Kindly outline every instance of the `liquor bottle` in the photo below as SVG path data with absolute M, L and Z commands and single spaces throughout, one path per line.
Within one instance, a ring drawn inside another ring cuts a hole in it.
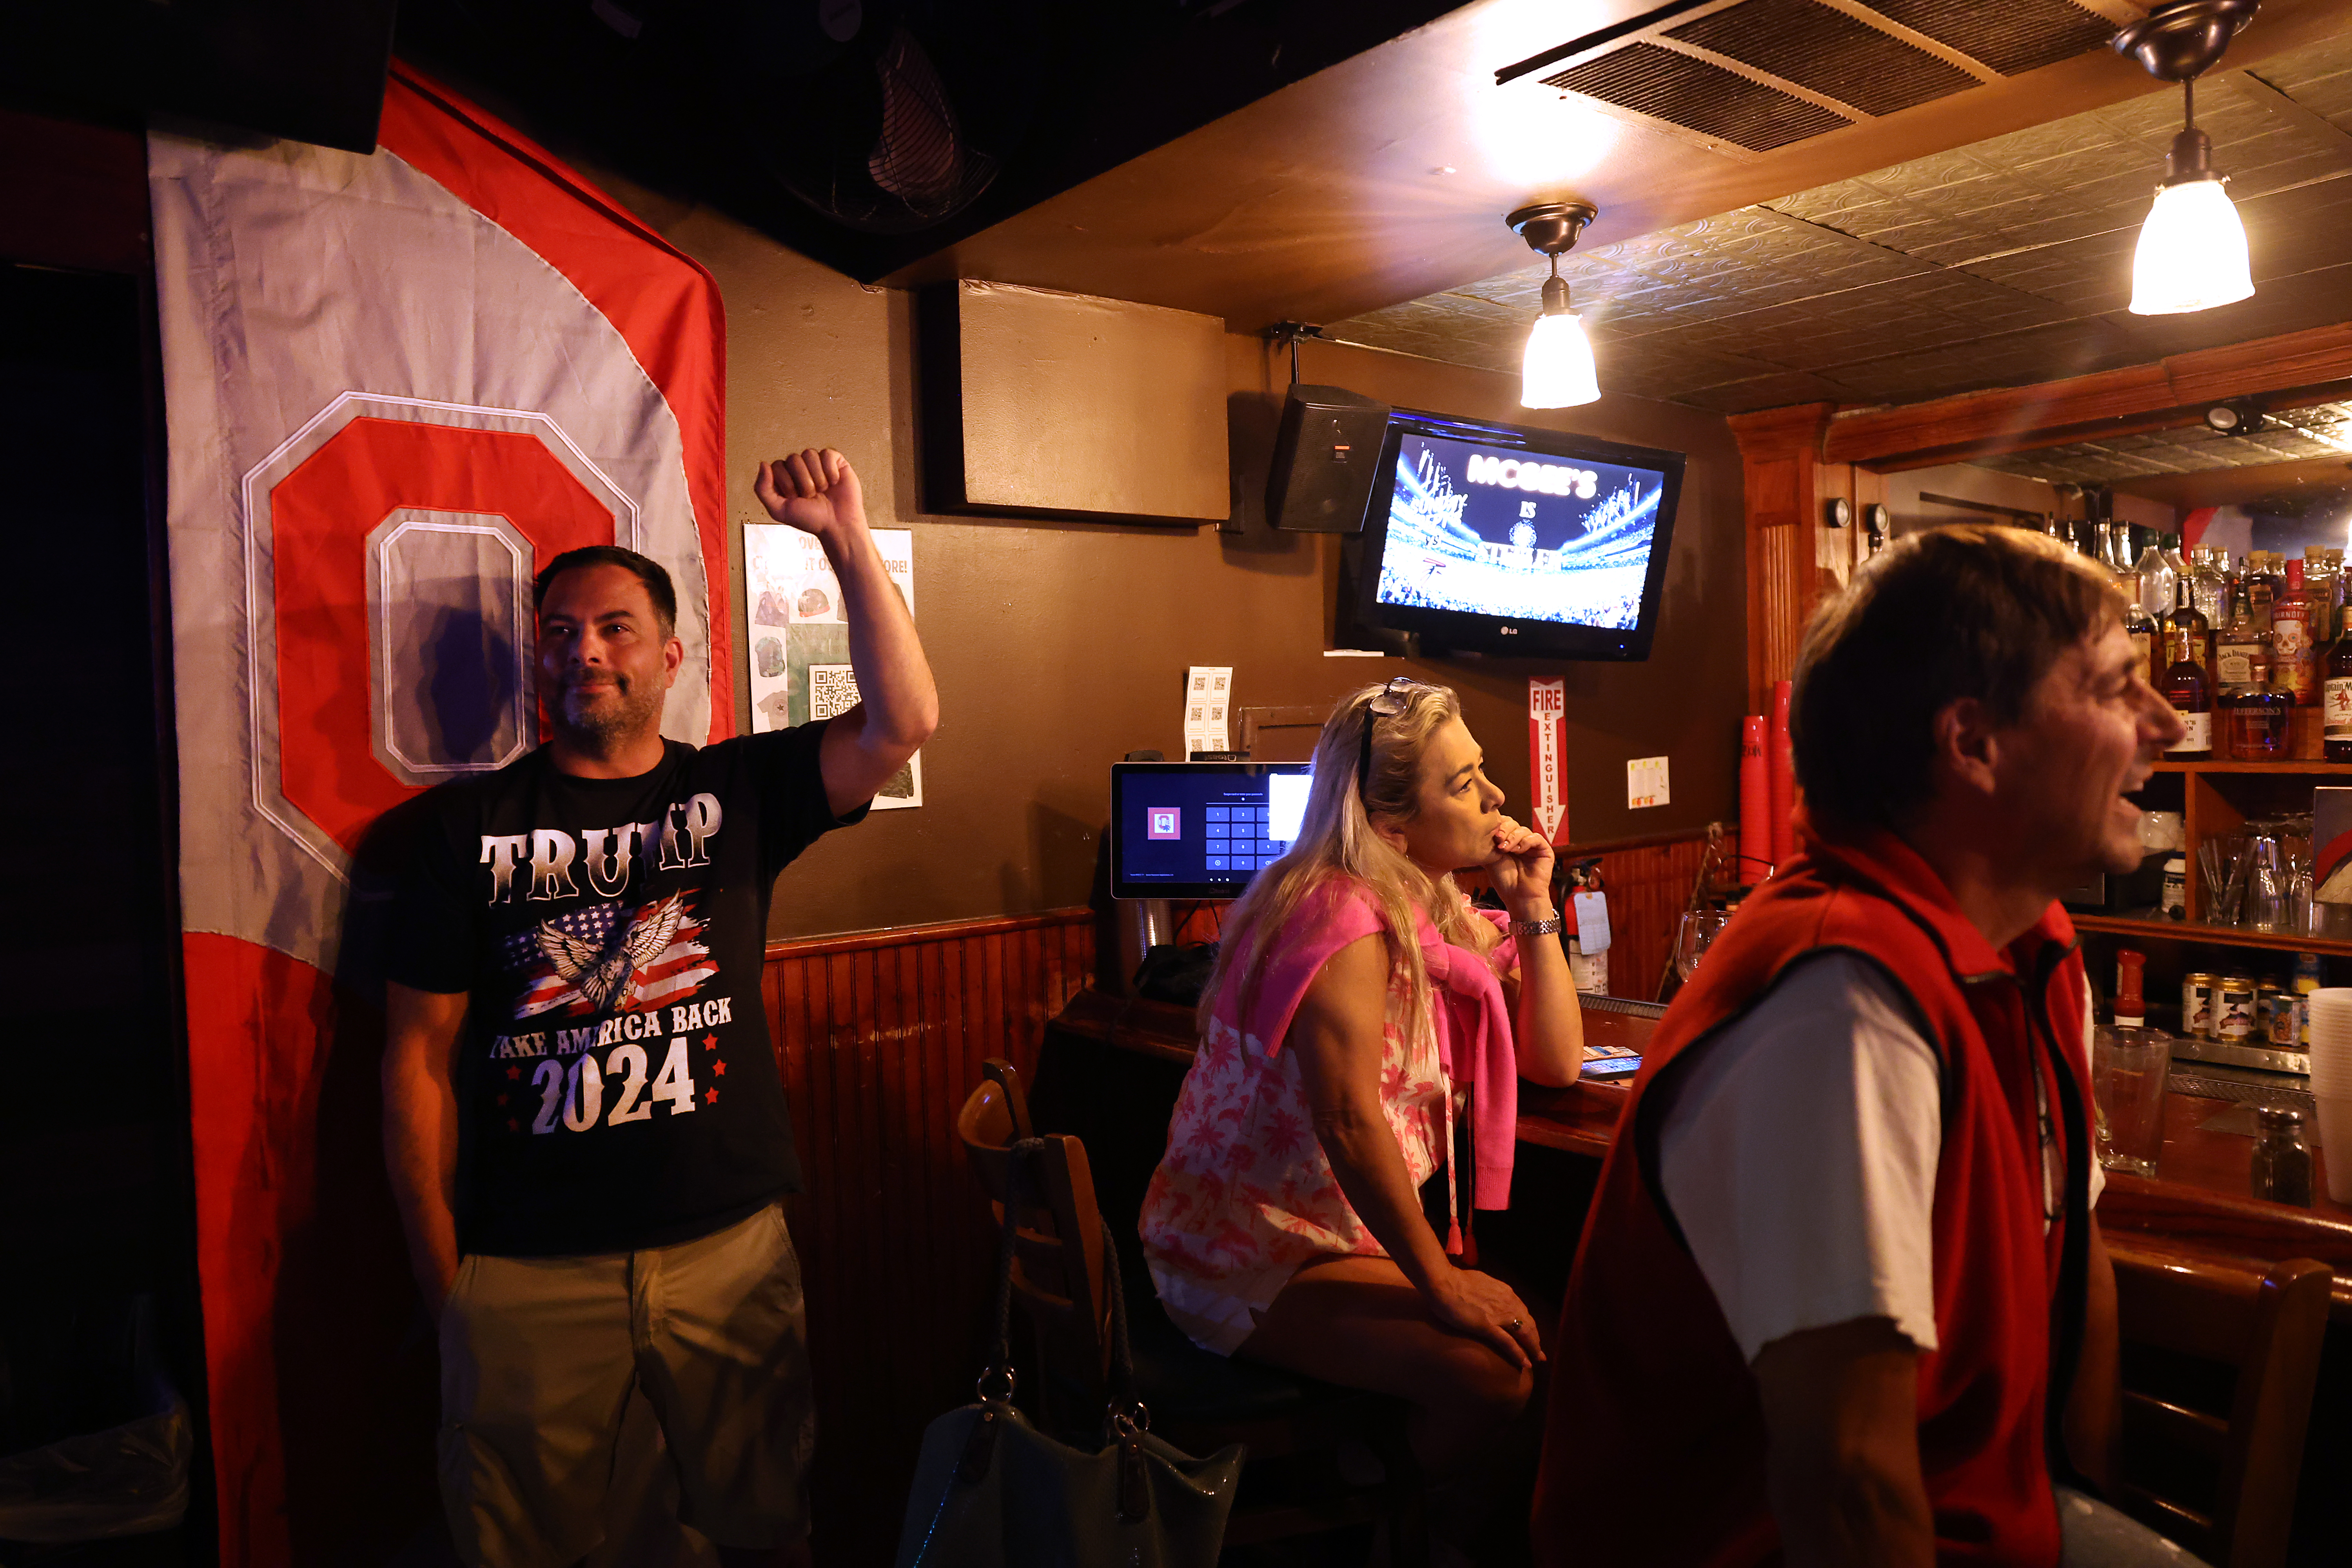
M 2345 608 L 2347 597 L 2344 550 L 2332 548 L 2325 552 L 2327 572 L 2326 590 L 2329 597 L 2330 642 L 2344 635 L 2347 628 Z
M 2172 624 L 2184 654 L 2168 663 L 2162 689 L 2187 731 L 2179 743 L 2166 754 L 2179 758 L 2204 758 L 2211 755 L 2212 690 L 2205 667 L 2194 654 L 2201 646 L 2201 617 L 2189 603 L 2188 585 L 2179 585 Z M 2347 708 L 2352 711 L 2352 670 L 2347 670 Z M 2347 751 L 2352 751 L 2352 727 L 2347 727 Z
M 2315 666 L 2315 642 L 2310 632 L 2309 606 L 2303 562 L 2291 559 L 2284 563 L 2284 592 L 2275 599 L 2273 610 L 2272 644 L 2273 671 L 2270 684 L 2289 695 L 2294 707 L 2315 706 L 2319 697 Z
M 2267 649 L 2263 646 L 2266 635 L 2254 626 L 2247 583 L 2242 578 L 2230 595 L 2226 618 L 2213 632 L 2213 655 L 2210 671 L 2219 697 L 2226 697 L 2260 683 L 2267 674 Z
M 2157 662 L 2163 646 L 2158 623 L 2147 614 L 2135 592 L 2125 616 L 2125 626 L 2137 654 L 2140 671 L 2152 686 L 2160 685 L 2164 670 Z
M 2265 634 L 2272 629 L 2273 608 L 2283 584 L 2280 579 L 2274 576 L 2273 558 L 2268 552 L 2249 552 L 2243 579 L 2247 604 L 2255 627 Z
M 2352 762 L 2352 637 L 2339 637 L 2331 648 L 2323 691 L 2324 750 L 2327 762 Z
M 2257 681 L 2242 687 L 2222 699 L 2229 757 L 2242 761 L 2265 761 L 2286 757 L 2289 748 L 2294 700 L 2288 690 Z
M 2227 577 L 2223 568 L 2227 554 L 2215 547 L 2199 547 L 2194 553 L 2194 562 L 2189 576 L 2191 606 L 2204 616 L 2209 626 L 2218 626 L 2228 618 Z
M 2304 595 L 2306 606 L 2306 637 L 2322 654 L 2332 644 L 2341 628 L 2336 625 L 2333 605 L 2334 584 L 2325 548 L 2317 546 L 2306 547 L 2303 566 Z
M 2165 552 L 2164 546 L 2171 536 L 2155 536 L 2137 562 L 2136 570 L 2138 580 L 2137 597 L 2152 616 L 2168 613 L 2174 601 L 2174 585 L 2179 574 Z M 2160 679 L 2161 669 L 2151 672 L 2151 681 Z
M 2127 524 L 2112 522 L 2106 525 L 2107 546 L 2106 562 L 2110 575 L 2119 592 L 2127 598 L 2136 597 L 2139 591 L 2137 565 L 2131 549 L 2131 527 Z
M 2212 635 L 2209 620 L 2191 603 L 2192 582 L 2177 578 L 2175 585 L 2175 606 L 2158 628 L 2162 643 L 2160 670 L 2167 675 L 2174 665 L 2186 659 L 2210 671 L 2212 659 Z M 2156 683 L 2162 686 L 2161 673 Z

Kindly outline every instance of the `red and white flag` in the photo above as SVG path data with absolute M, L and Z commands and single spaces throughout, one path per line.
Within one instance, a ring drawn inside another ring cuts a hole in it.
M 539 742 L 530 582 L 539 566 L 574 545 L 619 542 L 663 562 L 676 581 L 687 665 L 664 718 L 667 735 L 703 744 L 732 729 L 723 499 L 724 324 L 717 286 L 703 269 L 527 140 L 409 69 L 394 67 L 373 157 L 288 142 L 225 143 L 157 131 L 149 146 L 170 450 L 170 548 L 198 1246 L 224 1563 L 272 1565 L 307 1560 L 392 1521 L 387 1496 L 431 1497 L 432 1364 L 382 1172 L 373 1085 L 382 1034 L 371 962 L 388 879 L 367 852 L 379 816 L 436 784 L 502 766 Z

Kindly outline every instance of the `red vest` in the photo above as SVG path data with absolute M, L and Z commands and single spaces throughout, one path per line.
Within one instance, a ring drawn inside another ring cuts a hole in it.
M 1592 1204 L 1554 1343 L 1547 1431 L 1533 1522 L 1538 1562 L 1565 1568 L 1627 1564 L 1735 1568 L 1780 1561 L 1780 1534 L 1766 1499 L 1762 1414 L 1753 1377 L 1662 1198 L 1652 1088 L 1692 1048 L 1748 1012 L 1801 958 L 1830 949 L 1876 963 L 1904 994 L 1941 1062 L 1943 1129 L 1932 1209 L 1933 1283 L 1938 1349 L 1919 1358 L 1917 1409 L 1921 1460 L 1942 1563 L 2054 1566 L 2061 1548 L 2049 1467 L 2056 1449 L 2050 1390 L 2068 1386 L 2081 1338 L 2090 1152 L 2084 1089 L 2089 1082 L 2082 1028 L 2083 969 L 2071 924 L 2056 904 L 2004 953 L 1994 949 L 1963 915 L 1931 867 L 1890 832 L 1825 842 L 1800 817 L 1802 855 L 1748 900 L 1658 1026 Z M 2039 1070 L 2068 1170 L 2063 1215 L 2045 1235 L 2035 1071 Z

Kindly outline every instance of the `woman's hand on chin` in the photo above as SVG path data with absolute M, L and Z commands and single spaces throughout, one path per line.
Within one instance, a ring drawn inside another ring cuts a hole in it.
M 1502 816 L 1493 830 L 1493 858 L 1486 867 L 1497 894 L 1516 919 L 1544 919 L 1552 913 L 1550 892 L 1555 852 L 1547 839 L 1507 816 Z

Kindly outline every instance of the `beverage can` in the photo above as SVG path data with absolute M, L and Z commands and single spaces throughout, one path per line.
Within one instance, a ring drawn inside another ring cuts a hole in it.
M 2182 986 L 2181 1032 L 2188 1037 L 2210 1037 L 2214 1028 L 2213 1006 L 2216 980 L 2211 973 L 2199 973 L 2185 975 Z
M 2255 1003 L 2255 1026 L 2252 1037 L 2263 1042 L 2284 1045 L 2291 1042 L 2293 1025 L 2293 1003 L 2288 994 L 2273 981 L 2265 980 L 2258 984 Z
M 2247 978 L 2231 976 L 2222 980 L 2215 989 L 2213 1037 L 2220 1040 L 2242 1042 L 2251 1038 L 2254 1034 L 2256 990 Z
M 2267 1041 L 2274 1049 L 2297 1050 L 2300 1033 L 2300 1016 L 2305 1005 L 2304 1000 L 2288 992 L 2275 993 L 2272 1010 L 2267 1020 Z

